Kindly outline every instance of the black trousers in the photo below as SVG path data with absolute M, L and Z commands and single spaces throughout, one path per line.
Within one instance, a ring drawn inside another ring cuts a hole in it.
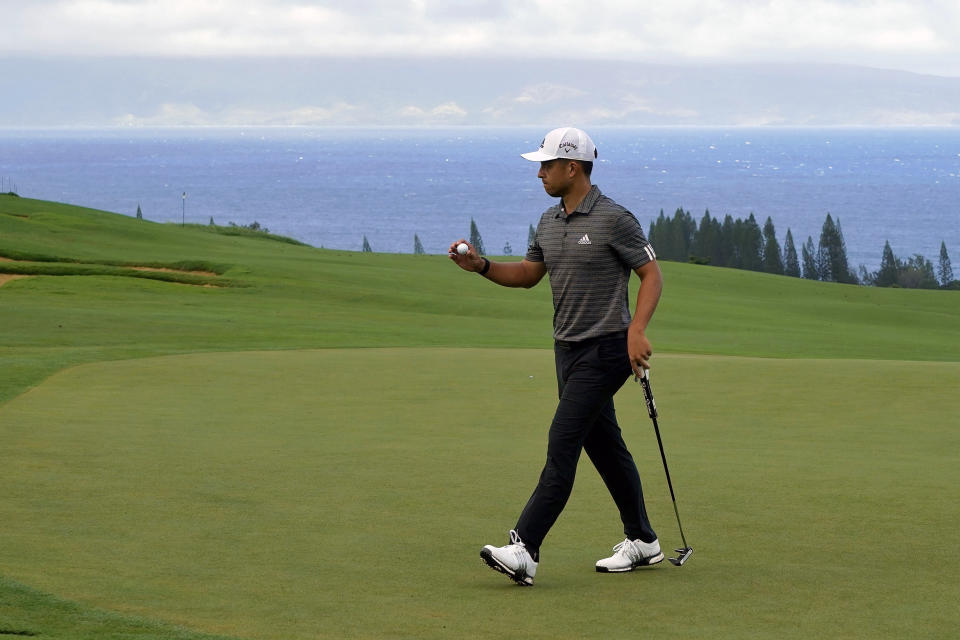
M 585 451 L 599 473 L 619 510 L 626 537 L 650 542 L 656 538 L 646 513 L 639 474 L 636 465 L 624 442 L 616 419 L 613 397 L 632 373 L 627 350 L 626 332 L 577 343 L 555 343 L 555 358 L 559 392 L 559 402 L 549 432 L 547 458 L 537 486 L 522 512 L 515 529 L 530 552 L 538 551 L 542 541 L 561 513 L 571 493 L 581 450 Z

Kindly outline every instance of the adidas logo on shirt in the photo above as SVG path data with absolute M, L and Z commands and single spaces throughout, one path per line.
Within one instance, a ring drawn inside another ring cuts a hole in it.
M 584 235 L 578 242 L 579 245 L 591 245 L 592 243 L 589 238 L 588 234 L 584 234 Z

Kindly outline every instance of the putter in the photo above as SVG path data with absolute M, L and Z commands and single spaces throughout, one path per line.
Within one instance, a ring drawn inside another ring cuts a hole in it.
M 678 567 L 683 565 L 692 555 L 694 550 L 686 542 L 682 527 L 666 459 L 657 420 L 658 415 L 649 380 L 649 369 L 643 369 L 643 375 L 637 379 L 641 384 L 648 412 L 654 426 L 661 456 L 682 541 L 684 546 L 675 550 L 679 555 L 675 558 L 668 558 L 669 562 Z

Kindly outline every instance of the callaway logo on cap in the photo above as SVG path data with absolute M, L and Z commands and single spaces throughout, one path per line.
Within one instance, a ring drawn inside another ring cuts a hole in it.
M 597 158 L 597 151 L 593 142 L 585 132 L 579 129 L 571 127 L 565 127 L 552 130 L 546 135 L 537 151 L 521 154 L 523 158 L 536 162 L 547 161 L 559 158 L 592 162 Z

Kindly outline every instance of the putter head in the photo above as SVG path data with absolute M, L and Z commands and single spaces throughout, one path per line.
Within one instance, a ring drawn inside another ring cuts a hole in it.
M 669 562 L 675 566 L 682 566 L 692 555 L 694 551 L 692 547 L 687 547 L 674 550 L 679 554 L 677 558 L 668 558 Z

